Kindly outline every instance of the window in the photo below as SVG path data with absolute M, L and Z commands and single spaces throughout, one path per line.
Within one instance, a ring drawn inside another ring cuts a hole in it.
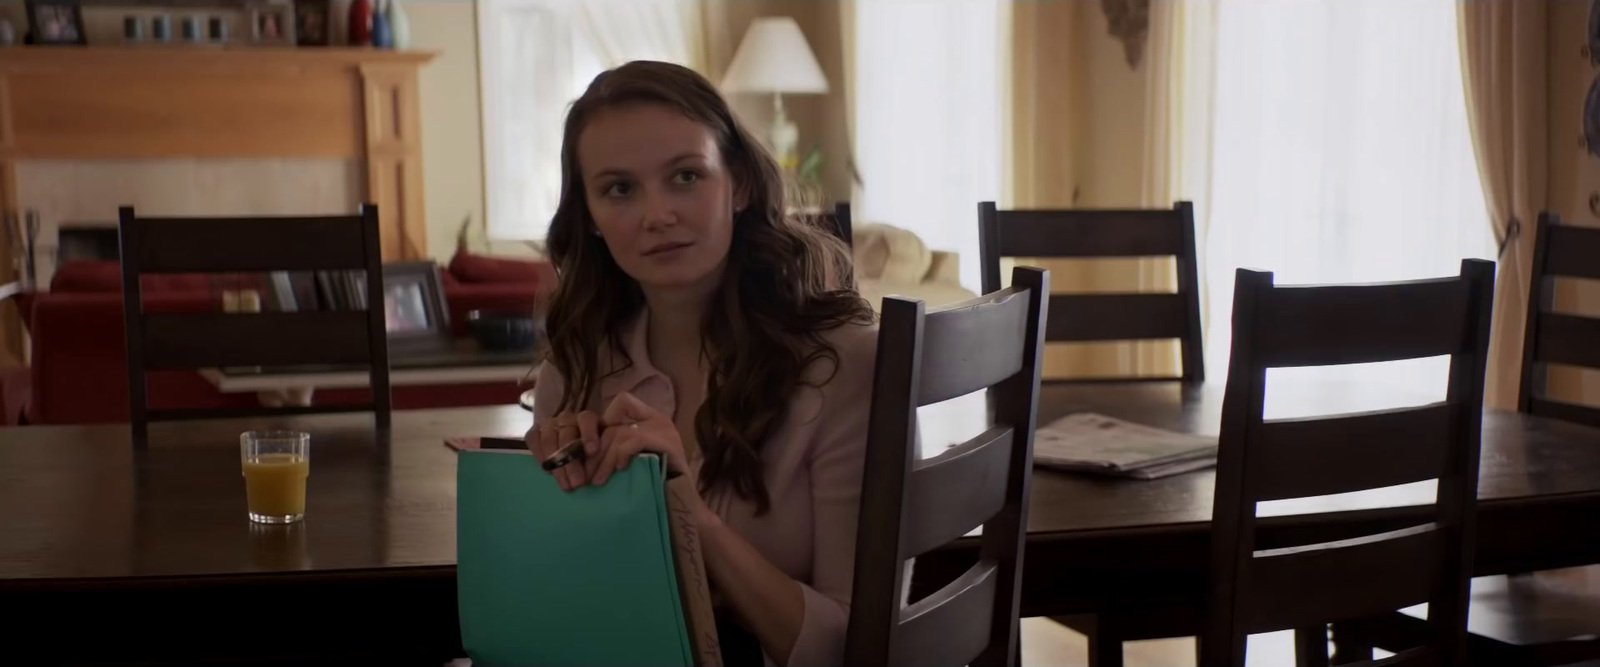
M 1208 366 L 1218 370 L 1227 368 L 1234 267 L 1273 270 L 1277 284 L 1391 281 L 1457 275 L 1461 258 L 1494 258 L 1495 249 L 1473 151 L 1460 63 L 1455 0 L 1220 0 L 1215 19 L 1215 87 L 1209 195 L 1209 226 L 1202 252 L 1210 317 L 1207 333 Z M 1447 358 L 1377 365 L 1278 372 L 1274 375 L 1308 374 L 1383 382 L 1438 394 L 1444 388 Z
M 855 142 L 862 191 L 855 205 L 858 220 L 890 224 L 916 233 L 930 249 L 960 251 L 961 284 L 976 291 L 980 284 L 977 225 L 977 202 L 998 200 L 1001 181 L 1001 7 L 998 0 L 877 0 L 855 3 Z
M 689 0 L 481 0 L 478 5 L 480 75 L 483 81 L 482 102 L 487 228 L 493 239 L 542 239 L 559 201 L 561 183 L 560 154 L 563 124 L 568 106 L 600 71 L 637 59 L 661 60 L 698 68 L 701 60 L 700 8 Z

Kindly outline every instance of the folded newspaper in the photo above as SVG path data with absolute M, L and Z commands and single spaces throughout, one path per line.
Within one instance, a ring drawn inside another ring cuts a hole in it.
M 1125 421 L 1094 413 L 1078 413 L 1060 419 L 1036 430 L 1034 459 L 1036 464 L 1052 468 L 1142 479 L 1153 479 L 1214 466 L 1216 462 L 1217 442 L 1216 437 L 1180 433 Z

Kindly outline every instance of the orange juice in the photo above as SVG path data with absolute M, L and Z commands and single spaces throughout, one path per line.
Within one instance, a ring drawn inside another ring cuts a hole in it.
M 247 503 L 249 513 L 253 520 L 270 523 L 288 523 L 300 519 L 304 512 L 306 483 L 309 472 L 309 461 L 305 457 L 294 454 L 280 453 L 259 454 L 243 462 L 243 475 L 246 481 Z

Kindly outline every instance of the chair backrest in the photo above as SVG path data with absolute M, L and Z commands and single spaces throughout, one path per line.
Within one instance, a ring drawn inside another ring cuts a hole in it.
M 1385 614 L 1420 602 L 1429 602 L 1430 643 L 1399 655 L 1393 664 L 1457 665 L 1464 661 L 1467 598 L 1472 556 L 1484 373 L 1493 296 L 1494 263 L 1465 259 L 1459 277 L 1383 284 L 1274 287 L 1272 273 L 1238 270 L 1234 301 L 1232 351 L 1222 416 L 1213 518 L 1210 613 L 1201 643 L 1202 664 L 1212 667 L 1243 666 L 1247 634 L 1306 627 Z M 1263 420 L 1268 368 L 1383 362 L 1450 354 L 1451 360 L 1446 400 L 1419 407 L 1306 418 Z M 1437 498 L 1429 521 L 1394 531 L 1323 543 L 1257 545 L 1257 502 L 1345 493 L 1437 478 Z
M 1180 201 L 1171 209 L 1121 209 L 999 210 L 992 201 L 979 204 L 982 288 L 987 293 L 999 288 L 1001 257 L 1066 258 L 1175 258 L 1177 271 L 1176 293 L 1103 293 L 1057 294 L 1051 296 L 1051 317 L 1046 326 L 1047 342 L 1078 342 L 1177 339 L 1181 345 L 1181 377 L 1121 378 L 1201 382 L 1205 380 L 1196 247 L 1192 203 Z
M 847 247 L 853 247 L 853 230 L 851 218 L 851 205 L 848 201 L 836 202 L 832 211 L 822 213 L 820 217 L 825 226 L 831 226 L 831 230 L 841 238 Z
M 1600 370 L 1600 319 L 1574 314 L 1554 312 L 1555 277 L 1600 279 L 1600 229 L 1563 225 L 1556 213 L 1545 212 L 1538 218 L 1532 273 L 1531 290 L 1526 316 L 1522 371 L 1519 394 L 1519 411 L 1532 414 L 1600 426 L 1600 408 L 1576 404 L 1546 397 L 1547 365 L 1553 363 Z
M 921 301 L 886 296 L 883 303 L 858 533 L 853 593 L 844 664 L 851 665 L 1013 665 L 1017 656 L 1018 606 L 1027 515 L 1043 326 L 1047 311 L 1048 271 L 1017 267 L 1010 288 L 926 313 Z M 918 460 L 917 407 L 987 389 L 991 392 L 991 426 L 983 433 L 932 458 Z M 950 585 L 906 607 L 901 604 L 907 561 L 964 535 L 983 526 L 979 561 Z
M 261 414 L 373 410 L 381 438 L 388 439 L 391 405 L 385 314 L 381 307 L 352 311 L 144 313 L 140 275 L 148 273 L 209 273 L 364 270 L 367 295 L 383 295 L 377 206 L 364 205 L 359 215 L 312 217 L 217 218 L 140 218 L 131 206 L 120 208 L 120 232 L 130 408 L 134 444 L 145 445 L 149 421 Z M 214 409 L 149 409 L 145 377 L 148 370 L 283 365 L 294 364 L 361 364 L 369 367 L 372 401 L 364 405 L 306 408 Z

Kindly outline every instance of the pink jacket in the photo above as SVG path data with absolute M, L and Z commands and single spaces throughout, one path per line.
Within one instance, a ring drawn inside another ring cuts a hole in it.
M 837 368 L 829 361 L 814 363 L 806 372 L 806 380 L 820 388 L 804 386 L 794 396 L 784 420 L 761 449 L 771 504 L 768 514 L 756 517 L 753 506 L 728 493 L 715 493 L 705 500 L 725 521 L 777 567 L 802 585 L 806 612 L 800 634 L 786 664 L 796 667 L 842 664 L 852 585 L 856 535 L 878 333 L 877 326 L 845 325 L 825 335 L 840 359 Z M 677 402 L 669 379 L 651 365 L 646 346 L 647 317 L 642 315 L 623 330 L 623 343 L 634 364 L 600 381 L 600 396 L 590 398 L 587 407 L 600 413 L 619 392 L 628 391 L 665 415 L 673 415 Z M 551 419 L 564 391 L 563 377 L 548 362 L 540 367 L 536 387 L 535 424 Z M 602 368 L 606 368 L 608 353 L 602 350 Z

